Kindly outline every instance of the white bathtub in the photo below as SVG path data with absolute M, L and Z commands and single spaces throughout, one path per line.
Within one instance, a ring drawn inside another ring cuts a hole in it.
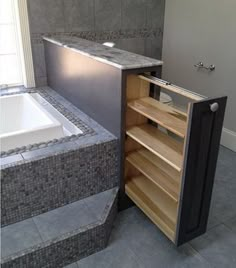
M 31 144 L 49 141 L 49 140 L 58 139 L 70 134 L 71 133 L 66 133 L 61 122 L 60 122 L 53 116 L 41 105 L 37 101 L 31 94 L 26 93 L 17 95 L 5 96 L 0 97 L 0 139 L 1 151 L 6 151 L 18 147 L 25 146 Z

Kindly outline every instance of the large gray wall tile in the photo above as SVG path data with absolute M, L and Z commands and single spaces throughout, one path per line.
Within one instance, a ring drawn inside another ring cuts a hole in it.
M 95 29 L 98 30 L 119 30 L 121 27 L 121 2 L 117 0 L 95 0 Z
M 148 0 L 147 3 L 147 27 L 150 28 L 159 28 L 163 29 L 164 22 L 165 6 L 165 0 Z
M 116 42 L 114 43 L 117 43 L 116 47 L 121 49 L 124 50 L 134 53 L 143 55 L 147 54 L 145 52 L 145 39 L 143 38 L 129 38 L 127 39 L 123 39 L 119 40 Z
M 65 30 L 64 25 L 64 19 L 63 0 L 28 0 L 29 6 L 28 4 L 29 8 L 30 28 L 32 33 L 37 33 L 58 32 L 62 32 Z
M 122 0 L 122 28 L 125 29 L 136 29 L 145 28 L 146 26 L 146 13 L 147 1 L 145 0 Z
M 43 44 L 33 44 L 32 47 L 33 58 L 34 66 L 35 76 L 38 77 L 46 77 L 46 68 L 45 61 L 44 48 Z
M 64 1 L 65 19 L 65 25 L 66 31 L 72 32 L 75 31 L 79 31 L 94 30 L 94 0 L 63 0 Z
M 162 36 L 157 36 L 159 37 L 152 37 L 146 38 L 145 43 L 146 41 L 146 56 L 160 60 L 162 59 Z

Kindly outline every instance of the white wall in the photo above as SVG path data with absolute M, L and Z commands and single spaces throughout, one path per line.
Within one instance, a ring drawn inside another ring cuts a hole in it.
M 176 84 L 210 97 L 228 95 L 228 101 L 224 127 L 229 130 L 226 140 L 232 135 L 236 138 L 236 0 L 207 0 L 209 1 L 201 0 L 166 0 L 163 47 L 163 58 L 164 62 L 163 73 L 163 78 Z M 206 65 L 212 64 L 216 64 L 216 70 L 211 73 L 203 71 L 198 71 L 192 66 L 199 61 L 203 61 Z M 236 139 L 234 139 L 234 147 L 236 147 Z

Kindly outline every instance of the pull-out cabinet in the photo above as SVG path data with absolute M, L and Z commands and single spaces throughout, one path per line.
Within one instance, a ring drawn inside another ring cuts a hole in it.
M 125 176 L 125 192 L 129 197 L 176 245 L 180 245 L 205 232 L 207 223 L 217 158 L 227 97 L 208 99 L 179 87 L 173 85 L 148 74 L 140 75 L 127 75 L 126 100 Z M 189 99 L 189 103 L 185 110 L 164 104 L 155 99 L 150 97 L 150 83 L 179 94 Z

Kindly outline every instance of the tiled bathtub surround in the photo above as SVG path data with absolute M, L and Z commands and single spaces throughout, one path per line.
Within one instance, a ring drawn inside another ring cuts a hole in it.
M 57 144 L 51 145 L 45 148 L 40 148 L 7 157 L 1 159 L 1 191 L 2 225 L 8 225 L 53 209 L 89 196 L 112 188 L 118 185 L 118 162 L 117 141 L 115 137 L 55 92 L 49 88 L 40 89 L 46 92 L 63 107 L 67 109 L 72 113 L 80 118 L 84 125 L 88 126 L 94 133 L 88 135 L 77 137 L 72 141 L 67 141 Z
M 71 263 L 94 253 L 105 248 L 108 242 L 113 222 L 117 212 L 117 197 L 118 189 L 114 188 L 109 190 L 85 199 L 52 211 L 12 225 L 2 228 L 2 251 L 1 268 L 58 268 Z
M 75 135 L 66 136 L 59 139 L 55 139 L 35 144 L 30 144 L 26 146 L 15 148 L 5 152 L 3 151 L 0 152 L 0 157 L 5 157 L 26 152 L 51 146 L 52 145 L 61 144 L 68 141 L 73 141 L 80 137 L 84 136 L 88 137 L 97 134 L 94 130 L 83 122 L 80 118 L 84 114 L 72 112 L 68 108 L 68 104 L 63 99 L 60 104 L 60 97 L 58 94 L 54 94 L 54 91 L 46 87 L 44 88 L 40 88 L 36 90 L 32 89 L 28 90 L 23 88 L 20 90 L 16 89 L 16 91 L 7 89 L 0 93 L 1 96 L 8 95 L 26 93 L 37 93 L 40 95 L 49 103 L 63 115 L 72 123 L 82 131 L 82 133 Z
M 30 21 L 31 37 L 33 49 L 34 66 L 36 75 L 36 81 L 38 86 L 47 84 L 46 77 L 46 73 L 44 57 L 44 51 L 41 36 L 49 33 L 51 36 L 63 34 L 72 35 L 91 40 L 101 42 L 108 40 L 115 41 L 117 48 L 123 49 L 132 52 L 161 60 L 162 37 L 164 16 L 165 0 L 85 0 L 28 0 L 28 6 Z

